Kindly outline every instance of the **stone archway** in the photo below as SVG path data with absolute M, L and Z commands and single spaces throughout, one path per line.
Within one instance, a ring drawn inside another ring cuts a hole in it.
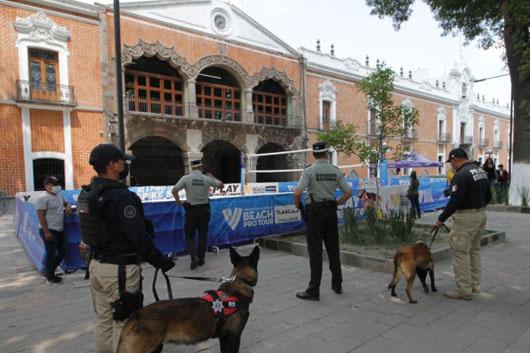
M 288 78 L 287 74 L 274 68 L 263 68 L 260 72 L 256 73 L 252 76 L 252 84 L 251 88 L 253 88 L 261 82 L 270 79 L 276 81 L 285 91 L 287 95 L 294 96 L 298 95 L 294 85 L 294 81 Z
M 168 61 L 169 64 L 178 70 L 183 75 L 185 79 L 191 78 L 196 76 L 198 72 L 193 66 L 189 64 L 185 58 L 179 55 L 174 47 L 166 47 L 158 41 L 154 43 L 149 43 L 145 42 L 141 39 L 139 39 L 136 45 L 130 46 L 124 43 L 124 48 L 122 52 L 122 69 L 124 70 L 127 65 L 131 64 L 134 60 L 143 56 L 150 57 L 156 56 L 159 59 L 163 61 Z
M 203 159 L 205 172 L 210 172 L 224 183 L 240 183 L 241 163 L 241 152 L 233 145 L 227 141 L 219 140 L 213 140 L 204 146 L 201 151 L 203 154 Z
M 217 66 L 221 67 L 232 73 L 236 79 L 240 81 L 243 89 L 248 88 L 253 86 L 253 79 L 239 63 L 233 59 L 229 57 L 222 55 L 210 55 L 202 58 L 197 61 L 193 66 L 197 75 L 205 68 L 211 66 Z M 196 76 L 191 78 L 196 79 Z
M 181 149 L 171 141 L 165 138 L 157 136 L 149 136 L 141 139 L 132 144 L 129 149 L 136 158 L 132 163 L 130 173 L 131 177 L 130 181 L 132 186 L 155 185 L 174 185 L 184 174 L 184 167 Z

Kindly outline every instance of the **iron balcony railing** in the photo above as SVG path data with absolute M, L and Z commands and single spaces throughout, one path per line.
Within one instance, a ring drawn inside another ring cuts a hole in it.
M 483 138 L 479 138 L 478 142 L 478 146 L 481 147 L 488 147 L 489 143 L 489 139 Z
M 494 141 L 493 146 L 496 149 L 502 149 L 503 147 L 503 141 Z
M 449 143 L 451 140 L 451 134 L 445 133 L 439 133 L 438 135 L 438 139 L 437 139 L 439 143 Z
M 471 136 L 461 136 L 460 139 L 460 144 L 463 145 L 472 145 L 473 143 L 473 137 Z
M 185 114 L 184 104 L 183 102 L 168 100 L 167 99 L 161 100 L 160 98 L 150 97 L 136 97 L 126 96 L 126 106 L 129 112 L 139 112 L 161 114 L 167 115 L 184 116 Z
M 56 104 L 60 105 L 75 106 L 76 104 L 74 90 L 74 86 L 52 84 L 36 81 L 16 80 L 17 100 L 18 102 L 37 103 Z
M 126 97 L 125 105 L 127 112 L 134 113 L 148 113 L 175 116 L 188 117 L 193 116 L 195 111 L 199 119 L 223 121 L 244 122 L 244 112 L 240 109 L 219 105 L 197 104 L 163 101 L 157 98 L 137 97 L 138 98 Z M 254 112 L 254 123 L 269 126 L 290 127 L 301 128 L 303 118 L 299 116 L 290 116 L 276 115 L 260 111 Z

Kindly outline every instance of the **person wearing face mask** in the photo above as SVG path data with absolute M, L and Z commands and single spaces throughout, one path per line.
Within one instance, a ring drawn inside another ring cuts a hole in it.
M 110 353 L 116 351 L 122 329 L 128 316 L 143 305 L 140 258 L 164 272 L 174 267 L 174 261 L 161 253 L 152 240 L 153 233 L 148 221 L 144 216 L 143 206 L 139 197 L 119 181 L 127 177 L 129 170 L 128 162 L 136 158 L 132 155 L 126 154 L 113 144 L 100 144 L 91 151 L 89 161 L 97 173 L 88 187 L 83 187 L 83 191 L 79 197 L 77 207 L 83 241 L 92 247 L 92 258 L 89 265 L 89 273 L 94 309 L 97 316 L 94 341 L 97 353 Z M 98 207 L 88 202 L 79 202 L 90 199 L 85 193 L 95 193 Z M 97 214 L 95 219 L 91 214 L 92 206 Z
M 66 240 L 64 234 L 64 214 L 71 215 L 72 211 L 70 205 L 61 193 L 60 179 L 55 176 L 48 176 L 43 181 L 45 192 L 39 196 L 36 202 L 36 206 L 39 222 L 39 233 L 44 242 L 46 252 L 45 257 L 45 262 L 44 273 L 47 279 L 47 284 L 61 284 L 63 279 L 55 275 L 55 270 L 66 255 L 67 247 Z

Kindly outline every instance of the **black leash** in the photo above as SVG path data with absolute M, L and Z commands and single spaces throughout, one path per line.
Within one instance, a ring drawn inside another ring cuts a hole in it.
M 433 242 L 438 233 L 439 229 L 439 227 L 435 226 L 431 229 L 430 233 L 432 236 L 432 238 L 430 244 L 428 248 L 430 251 Z M 441 225 L 446 229 L 447 232 L 450 232 L 449 228 L 444 224 Z M 434 235 L 433 233 L 434 231 Z
M 154 275 L 152 286 L 153 293 L 156 301 L 159 301 L 159 298 L 157 294 L 156 287 L 157 273 L 158 275 L 159 268 L 157 268 Z M 173 299 L 173 294 L 171 284 L 169 279 L 167 275 L 163 272 L 162 273 L 165 278 L 168 291 L 168 295 L 169 299 Z
M 224 282 L 232 280 L 230 276 L 230 278 L 222 277 L 209 277 L 189 276 L 182 276 L 168 275 L 169 277 L 186 279 L 202 281 L 219 282 Z

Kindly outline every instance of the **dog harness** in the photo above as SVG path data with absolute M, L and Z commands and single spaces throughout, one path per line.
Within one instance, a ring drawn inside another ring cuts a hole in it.
M 198 298 L 204 300 L 211 304 L 211 308 L 216 318 L 216 329 L 214 334 L 211 338 L 216 338 L 219 334 L 222 327 L 224 323 L 225 318 L 236 312 L 239 308 L 240 309 L 248 310 L 249 305 L 241 302 L 236 297 L 227 295 L 225 292 L 221 291 L 210 290 L 205 292 L 207 294 Z

